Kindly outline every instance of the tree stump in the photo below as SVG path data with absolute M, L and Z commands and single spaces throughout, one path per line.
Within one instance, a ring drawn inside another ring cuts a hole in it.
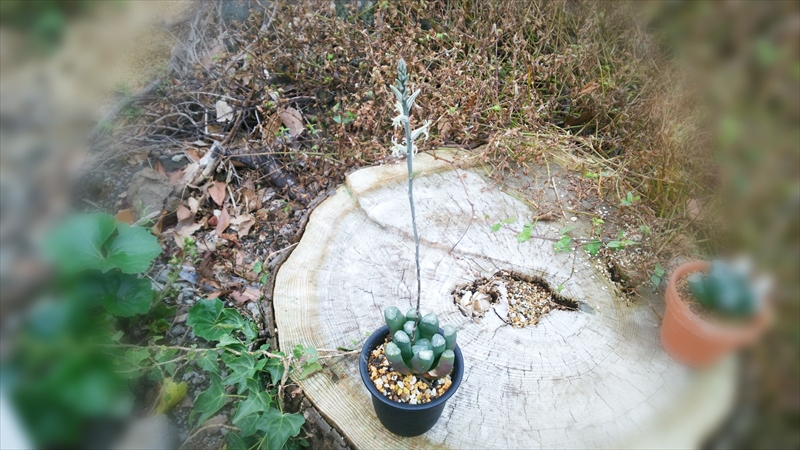
M 325 371 L 299 383 L 312 403 L 358 448 L 414 448 L 695 447 L 722 421 L 732 405 L 735 391 L 735 361 L 730 358 L 708 373 L 696 374 L 672 361 L 659 345 L 659 319 L 648 305 L 626 302 L 595 261 L 581 250 L 556 254 L 552 241 L 535 237 L 521 244 L 514 233 L 492 232 L 491 225 L 513 216 L 526 223 L 537 214 L 524 203 L 492 186 L 452 150 L 416 156 L 415 196 L 421 248 L 422 312 L 436 312 L 442 324 L 455 324 L 465 363 L 464 381 L 433 430 L 416 438 L 401 438 L 386 431 L 377 421 L 367 389 L 361 383 L 356 355 L 329 361 Z M 416 290 L 415 266 L 405 163 L 359 169 L 313 212 L 301 241 L 277 274 L 273 299 L 281 349 L 290 349 L 298 343 L 328 349 L 360 343 L 383 323 L 382 309 L 393 304 L 404 310 L 414 305 Z M 517 328 L 507 325 L 501 304 L 477 323 L 462 313 L 451 297 L 456 287 L 502 271 L 537 280 L 579 306 L 576 310 L 552 310 L 532 326 Z M 559 223 L 537 223 L 532 235 L 559 238 Z

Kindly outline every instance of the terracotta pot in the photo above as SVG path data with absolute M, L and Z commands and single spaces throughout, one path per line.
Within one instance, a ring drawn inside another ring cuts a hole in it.
M 770 321 L 769 310 L 765 307 L 756 316 L 748 322 L 737 326 L 733 326 L 708 322 L 696 315 L 680 298 L 677 287 L 678 280 L 684 276 L 694 272 L 707 272 L 710 264 L 704 261 L 694 261 L 679 266 L 671 275 L 666 291 L 666 308 L 660 333 L 661 346 L 676 360 L 693 367 L 707 367 L 729 352 L 752 343 L 763 333 Z

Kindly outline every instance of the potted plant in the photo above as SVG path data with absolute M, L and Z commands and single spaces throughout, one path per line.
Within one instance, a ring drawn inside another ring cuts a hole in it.
M 389 431 L 402 436 L 417 436 L 431 429 L 439 418 L 448 399 L 453 395 L 460 384 L 464 369 L 462 353 L 456 344 L 456 330 L 451 324 L 439 329 L 439 318 L 433 313 L 422 316 L 420 312 L 421 281 L 420 276 L 419 239 L 415 217 L 413 194 L 413 158 L 417 149 L 413 142 L 423 134 L 427 137 L 428 121 L 421 127 L 412 131 L 409 118 L 414 101 L 420 91 L 416 90 L 411 95 L 407 89 L 409 77 L 406 68 L 405 61 L 401 59 L 398 64 L 396 85 L 390 86 L 397 100 L 395 105 L 399 115 L 393 119 L 393 127 L 403 126 L 405 133 L 404 146 L 393 141 L 393 155 L 405 154 L 408 173 L 408 191 L 415 248 L 417 287 L 416 307 L 404 314 L 395 306 L 387 307 L 384 311 L 385 325 L 373 333 L 363 346 L 359 363 L 362 380 L 371 394 L 374 408 L 380 421 Z
M 660 334 L 662 346 L 677 361 L 696 367 L 705 367 L 712 364 L 725 354 L 754 342 L 766 328 L 770 321 L 770 312 L 764 301 L 766 285 L 763 279 L 757 283 L 752 282 L 747 264 L 742 261 L 732 264 L 717 260 L 711 263 L 700 261 L 686 263 L 678 267 L 671 276 L 666 291 L 666 308 Z

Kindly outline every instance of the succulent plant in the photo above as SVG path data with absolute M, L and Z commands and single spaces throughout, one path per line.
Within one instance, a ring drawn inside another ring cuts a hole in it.
M 720 260 L 713 260 L 707 274 L 695 272 L 687 276 L 687 282 L 690 290 L 694 296 L 702 305 L 719 311 L 727 316 L 744 317 L 752 316 L 758 311 L 758 296 L 749 278 L 750 272 L 749 267 L 745 264 L 729 264 Z
M 454 350 L 456 343 L 456 330 L 454 326 L 447 324 L 442 329 L 442 333 L 439 332 L 439 319 L 433 312 L 420 317 L 415 309 L 411 309 L 404 314 L 395 306 L 391 306 L 384 309 L 384 317 L 393 339 L 385 345 L 385 355 L 395 371 L 403 375 L 414 374 L 423 376 L 431 379 L 442 378 L 452 371 L 455 358 Z

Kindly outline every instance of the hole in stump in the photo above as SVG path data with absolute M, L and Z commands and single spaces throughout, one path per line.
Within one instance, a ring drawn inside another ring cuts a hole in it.
M 551 311 L 556 309 L 574 311 L 581 309 L 579 302 L 566 298 L 550 287 L 549 283 L 539 277 L 530 277 L 506 271 L 499 271 L 488 278 L 483 278 L 457 286 L 452 292 L 453 301 L 464 315 L 478 321 L 494 308 L 494 312 L 503 320 L 514 327 L 518 328 L 537 324 L 540 318 Z

